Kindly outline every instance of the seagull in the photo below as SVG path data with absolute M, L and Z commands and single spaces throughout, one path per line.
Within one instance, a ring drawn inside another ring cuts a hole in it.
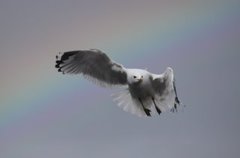
M 169 111 L 177 111 L 177 109 L 180 104 L 177 94 L 173 69 L 171 67 L 167 67 L 165 71 L 161 74 L 155 74 L 151 73 L 146 70 L 142 69 L 132 69 L 126 68 L 122 65 L 117 63 L 109 58 L 105 53 L 97 49 L 92 49 L 88 50 L 79 50 L 71 51 L 60 53 L 56 57 L 56 63 L 55 67 L 64 74 L 82 74 L 86 78 L 101 86 L 106 87 L 112 87 L 119 86 L 125 88 L 118 93 L 113 95 L 114 99 L 118 106 L 122 108 L 124 111 L 129 112 L 138 116 L 147 116 L 149 117 L 156 113 L 160 115 L 162 112 Z

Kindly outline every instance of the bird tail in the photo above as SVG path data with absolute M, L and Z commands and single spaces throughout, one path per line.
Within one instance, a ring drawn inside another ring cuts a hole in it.
M 125 111 L 131 113 L 140 117 L 146 116 L 146 113 L 145 113 L 143 108 L 137 104 L 136 103 L 131 96 L 129 91 L 127 89 L 123 89 L 125 90 L 122 90 L 117 93 L 112 94 L 111 96 L 113 97 L 113 101 L 117 103 L 117 106 L 124 110 Z

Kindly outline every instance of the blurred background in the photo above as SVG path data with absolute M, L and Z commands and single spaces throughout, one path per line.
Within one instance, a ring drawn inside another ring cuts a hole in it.
M 214 158 L 223 158 L 227 157 L 236 158 L 240 157 L 240 114 L 239 116 L 240 106 L 238 99 L 240 98 L 239 72 L 240 62 L 240 1 L 236 0 L 120 0 L 40 0 L 0 0 L 0 124 L 0 158 L 51 158 L 55 157 L 60 158 L 70 157 L 75 158 L 113 157 L 118 158 L 126 157 L 151 158 L 157 158 L 161 157 L 170 158 L 176 157 L 195 158 L 209 157 Z M 84 79 L 80 76 L 63 75 L 55 70 L 55 57 L 59 51 L 98 48 L 107 54 L 114 60 L 129 68 L 145 68 L 154 73 L 162 73 L 168 65 L 175 70 L 177 88 L 180 100 L 187 106 L 176 113 L 164 113 L 160 116 L 149 118 L 140 118 L 123 111 L 115 105 L 110 95 L 117 90 L 101 88 Z

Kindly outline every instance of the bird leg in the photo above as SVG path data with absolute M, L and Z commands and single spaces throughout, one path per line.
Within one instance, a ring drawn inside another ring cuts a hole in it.
M 141 104 L 146 115 L 150 117 L 151 116 L 150 112 L 152 111 L 144 107 L 142 100 L 139 98 L 138 98 Z
M 152 96 L 152 100 L 155 106 L 156 110 L 159 115 L 161 114 L 161 111 L 157 106 L 154 98 Z

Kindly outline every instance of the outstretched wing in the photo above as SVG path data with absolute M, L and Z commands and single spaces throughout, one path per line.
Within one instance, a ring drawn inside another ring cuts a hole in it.
M 155 97 L 157 107 L 162 111 L 166 111 L 170 109 L 171 111 L 175 111 L 177 110 L 177 106 L 181 103 L 180 102 L 178 98 L 175 83 L 174 74 L 172 68 L 168 67 L 164 73 L 160 75 L 153 75 L 152 85 L 155 92 L 155 94 L 154 99 Z
M 104 53 L 98 50 L 93 49 L 91 50 L 82 50 L 65 52 L 60 58 L 60 56 L 56 56 L 57 60 L 56 61 L 56 66 L 55 66 L 58 70 L 59 72 L 70 74 L 82 74 L 87 77 L 87 78 L 92 79 L 98 83 L 102 83 L 99 85 L 123 85 L 127 84 L 127 74 L 124 67 L 114 62 Z

